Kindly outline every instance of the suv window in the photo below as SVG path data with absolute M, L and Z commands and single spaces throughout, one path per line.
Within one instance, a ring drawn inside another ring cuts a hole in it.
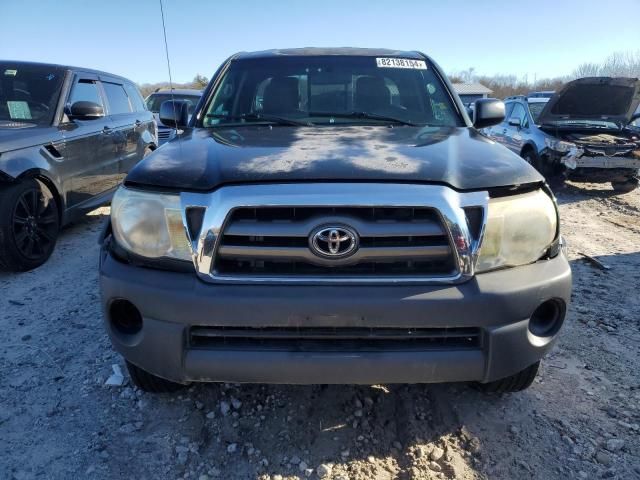
M 236 125 L 254 121 L 261 121 L 260 114 L 299 119 L 317 124 L 360 123 L 381 122 L 365 116 L 383 116 L 421 125 L 444 126 L 462 126 L 462 121 L 447 91 L 432 66 L 426 61 L 411 60 L 418 66 L 399 68 L 378 66 L 376 58 L 351 56 L 345 57 L 299 57 L 247 59 L 233 61 L 215 92 L 212 100 L 205 108 L 204 127 L 228 124 Z
M 514 107 L 509 117 L 510 118 L 511 118 L 515 117 L 520 119 L 520 125 L 525 127 L 526 123 L 526 112 L 523 106 L 519 103 L 515 103 Z
M 515 103 L 516 102 L 507 102 L 505 105 L 505 117 L 504 122 L 508 122 L 509 118 L 511 117 L 511 113 L 513 110 Z
M 119 114 L 128 113 L 132 112 L 130 103 L 126 93 L 122 86 L 118 84 L 103 82 L 103 84 L 107 97 L 110 109 L 110 114 L 114 115 Z
M 72 88 L 68 101 L 69 106 L 78 101 L 89 101 L 100 105 L 104 108 L 103 102 L 98 88 L 97 81 L 86 79 L 80 79 Z
M 134 85 L 130 84 L 125 84 L 125 89 L 128 95 L 130 101 L 133 107 L 135 112 L 145 111 L 146 107 L 141 95 L 138 90 Z

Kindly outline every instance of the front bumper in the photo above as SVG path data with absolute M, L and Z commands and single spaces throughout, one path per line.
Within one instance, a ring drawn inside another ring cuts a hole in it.
M 539 360 L 553 346 L 557 333 L 549 337 L 535 337 L 528 329 L 529 317 L 542 302 L 555 298 L 568 305 L 571 289 L 571 271 L 564 255 L 527 266 L 477 275 L 468 282 L 454 286 L 396 285 L 357 286 L 225 285 L 207 284 L 199 280 L 194 273 L 180 273 L 142 268 L 119 262 L 103 247 L 100 264 L 100 278 L 105 325 L 114 346 L 127 360 L 156 375 L 176 382 L 207 381 L 307 384 L 330 384 L 423 383 L 463 381 L 487 382 L 514 374 Z M 278 351 L 256 348 L 252 350 L 231 348 L 191 348 L 189 331 L 192 326 L 239 327 L 340 327 L 377 328 L 475 327 L 481 329 L 480 346 L 469 349 L 445 348 L 420 350 L 366 351 L 356 348 L 351 351 Z M 124 335 L 114 329 L 109 318 L 110 304 L 117 299 L 127 299 L 135 305 L 143 317 L 143 329 L 134 335 Z

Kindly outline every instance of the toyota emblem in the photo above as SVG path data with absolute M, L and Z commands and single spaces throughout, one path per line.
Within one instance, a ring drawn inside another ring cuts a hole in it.
M 320 257 L 337 259 L 347 257 L 355 253 L 358 247 L 358 234 L 351 228 L 344 225 L 324 225 L 313 230 L 309 238 L 309 245 L 312 252 Z

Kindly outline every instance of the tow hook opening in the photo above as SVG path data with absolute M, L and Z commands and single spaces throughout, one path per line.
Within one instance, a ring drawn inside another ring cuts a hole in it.
M 143 323 L 142 316 L 134 304 L 127 300 L 123 299 L 117 299 L 112 301 L 109 310 L 109 319 L 113 330 L 118 333 L 123 335 L 130 336 L 137 334 L 142 330 Z
M 550 337 L 556 334 L 560 329 L 564 321 L 566 306 L 562 300 L 558 299 L 551 299 L 544 302 L 538 306 L 531 316 L 529 322 L 529 329 L 530 333 L 538 337 Z

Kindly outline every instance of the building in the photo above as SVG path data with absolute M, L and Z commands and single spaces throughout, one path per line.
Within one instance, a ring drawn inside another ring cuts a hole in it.
M 488 98 L 493 92 L 492 90 L 479 83 L 454 83 L 453 85 L 454 89 L 458 94 L 463 104 L 467 105 L 472 103 L 479 99 Z

